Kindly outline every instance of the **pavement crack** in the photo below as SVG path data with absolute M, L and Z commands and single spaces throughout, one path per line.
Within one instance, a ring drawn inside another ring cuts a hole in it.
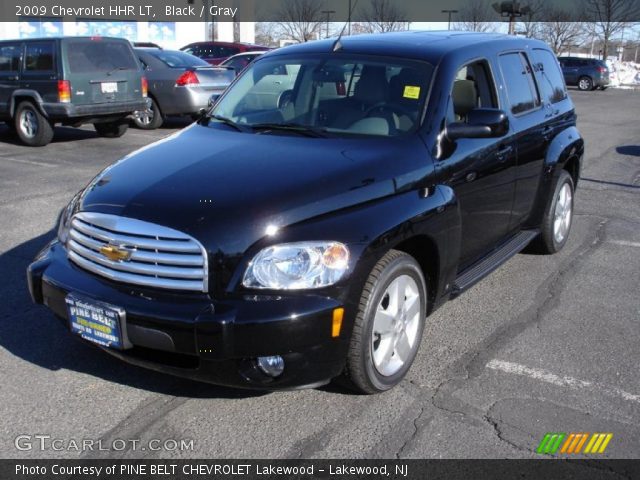
M 395 459 L 401 459 L 402 455 L 405 450 L 414 440 L 417 436 L 420 430 L 419 423 L 427 407 L 423 406 L 419 410 L 418 414 L 414 418 L 412 422 L 414 431 L 411 434 L 404 442 L 400 447 L 395 454 Z

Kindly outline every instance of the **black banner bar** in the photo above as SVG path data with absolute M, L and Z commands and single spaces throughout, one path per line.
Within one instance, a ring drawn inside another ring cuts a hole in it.
M 389 23 L 435 22 L 451 23 L 470 22 L 475 24 L 504 21 L 519 22 L 601 22 L 608 28 L 619 22 L 636 22 L 640 20 L 640 0 L 407 0 L 28 0 L 3 0 L 0 4 L 0 22 L 20 21 L 25 18 L 42 18 L 60 21 L 73 21 L 77 18 L 111 21 L 196 22 L 230 22 L 234 21 L 261 22 L 366 22 Z
M 291 460 L 214 460 L 208 459 L 174 460 L 0 460 L 0 476 L 1 480 L 32 479 L 53 480 L 213 480 L 320 479 L 365 479 L 418 480 L 441 479 L 453 480 L 512 479 L 602 479 L 637 478 L 640 471 L 640 460 L 554 459 L 528 460 Z

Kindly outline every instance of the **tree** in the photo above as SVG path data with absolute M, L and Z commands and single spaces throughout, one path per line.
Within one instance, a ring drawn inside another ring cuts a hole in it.
M 277 31 L 276 33 L 277 24 L 273 22 L 256 22 L 255 27 L 255 43 L 261 45 L 273 47 L 278 46 Z
M 453 23 L 454 30 L 472 31 L 477 32 L 491 32 L 495 31 L 494 21 L 491 21 L 494 14 L 488 2 L 483 0 L 469 0 L 460 9 L 457 16 L 465 20 Z
M 397 3 L 392 0 L 371 0 L 369 6 L 361 10 L 361 14 L 362 22 L 357 22 L 363 33 L 382 33 L 394 31 L 407 30 L 406 14 L 397 6 Z
M 302 43 L 318 38 L 323 23 L 322 12 L 324 3 L 320 0 L 283 0 L 280 8 L 277 13 L 278 23 L 278 30 L 282 37 Z
M 639 0 L 584 0 L 585 15 L 589 27 L 590 33 L 599 38 L 602 42 L 603 59 L 607 60 L 610 41 L 616 35 L 624 31 L 626 27 L 630 26 L 632 20 L 637 19 L 640 12 L 639 4 Z
M 543 21 L 547 18 L 543 18 L 546 10 L 546 0 L 530 0 L 525 4 L 528 9 L 522 16 L 521 20 L 516 23 L 516 33 L 523 35 L 528 38 L 539 38 Z
M 570 48 L 579 44 L 585 32 L 584 22 L 575 22 L 572 14 L 554 7 L 548 7 L 545 11 L 545 22 L 541 22 L 539 31 L 537 37 L 546 42 L 552 49 L 556 55 L 560 55 L 566 52 Z

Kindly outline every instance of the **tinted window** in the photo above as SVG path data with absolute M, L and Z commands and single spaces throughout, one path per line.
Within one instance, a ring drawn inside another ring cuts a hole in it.
M 534 64 L 534 69 L 537 73 L 540 87 L 546 101 L 554 103 L 565 99 L 567 95 L 562 74 L 559 68 L 555 57 L 550 51 L 541 49 L 533 49 L 532 59 Z
M 209 64 L 203 60 L 187 53 L 174 51 L 162 51 L 147 52 L 171 68 L 185 68 L 201 66 L 209 66 Z
M 512 53 L 499 56 L 499 60 L 511 108 L 512 113 L 519 114 L 533 109 L 540 104 L 528 61 L 522 53 Z
M 28 43 L 26 48 L 25 65 L 25 71 L 52 71 L 54 68 L 54 62 L 53 55 L 54 45 L 50 42 L 42 43 Z
M 234 47 L 219 47 L 218 53 L 217 57 L 228 57 L 236 54 L 239 53 L 239 49 Z
M 67 53 L 69 69 L 71 73 L 88 73 L 96 71 L 133 70 L 137 70 L 139 66 L 138 62 L 134 55 L 128 42 L 120 41 L 80 39 L 74 39 L 67 43 Z
M 19 70 L 20 50 L 21 50 L 19 45 L 5 45 L 0 47 L 0 72 L 15 72 Z

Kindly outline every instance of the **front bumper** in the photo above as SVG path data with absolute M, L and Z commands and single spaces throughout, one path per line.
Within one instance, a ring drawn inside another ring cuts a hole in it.
M 302 295 L 280 296 L 250 295 L 215 301 L 205 294 L 189 294 L 143 290 L 133 286 L 114 283 L 86 272 L 68 261 L 65 249 L 56 240 L 46 246 L 27 270 L 29 289 L 34 302 L 47 305 L 69 330 L 65 298 L 68 292 L 121 307 L 127 312 L 122 327 L 134 348 L 123 350 L 102 348 L 114 356 L 136 365 L 175 375 L 225 386 L 266 389 L 287 389 L 324 384 L 340 374 L 343 369 L 348 345 L 346 321 L 338 338 L 331 337 L 333 309 L 343 306 L 337 300 L 318 295 Z M 284 373 L 272 379 L 256 367 L 255 357 L 279 355 L 285 359 Z M 350 312 L 346 308 L 345 321 Z

